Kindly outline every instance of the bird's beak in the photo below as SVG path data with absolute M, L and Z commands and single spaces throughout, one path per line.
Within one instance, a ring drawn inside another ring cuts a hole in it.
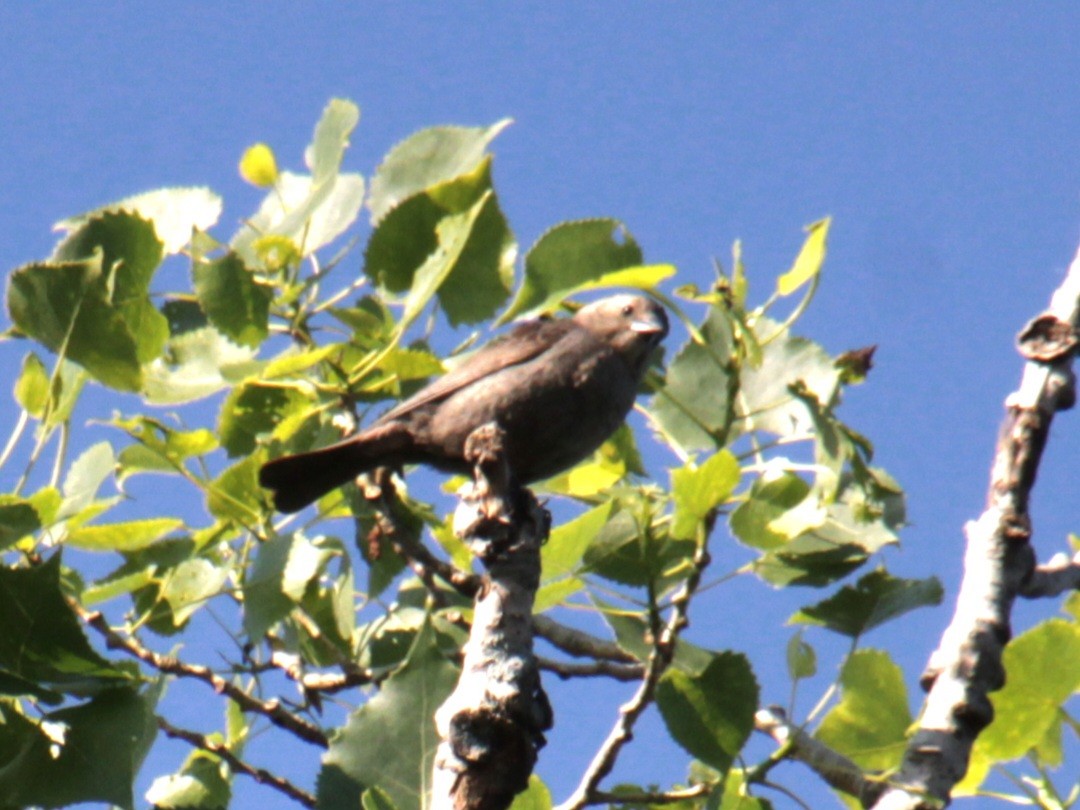
M 668 329 L 668 325 L 662 318 L 650 313 L 643 319 L 634 321 L 629 325 L 630 330 L 636 333 L 647 335 L 666 335 Z

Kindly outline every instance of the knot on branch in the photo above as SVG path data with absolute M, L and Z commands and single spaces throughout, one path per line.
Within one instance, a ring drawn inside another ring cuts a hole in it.
M 1048 363 L 1063 359 L 1076 351 L 1080 339 L 1072 325 L 1051 313 L 1043 313 L 1027 323 L 1017 337 L 1017 349 L 1024 358 L 1035 362 Z

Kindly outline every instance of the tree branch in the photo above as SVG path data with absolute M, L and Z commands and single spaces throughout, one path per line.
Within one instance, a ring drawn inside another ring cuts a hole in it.
M 997 444 L 985 512 L 966 526 L 965 570 L 953 618 L 931 658 L 921 681 L 928 692 L 918 727 L 907 748 L 900 772 L 874 807 L 880 810 L 939 808 L 948 802 L 952 789 L 965 773 L 975 738 L 992 720 L 993 710 L 988 694 L 1004 685 L 1003 648 L 1011 636 L 1010 616 L 1014 599 L 1033 578 L 1034 556 L 1030 543 L 1029 498 L 1054 414 L 1075 404 L 1075 380 L 1072 368 L 1080 322 L 1080 252 L 1045 312 L 1026 326 L 1018 338 L 1019 351 L 1027 360 L 1019 389 L 1006 399 L 1006 418 Z
M 251 766 L 240 759 L 223 743 L 213 741 L 201 734 L 173 726 L 166 720 L 160 716 L 156 718 L 158 727 L 170 738 L 183 740 L 194 747 L 212 754 L 223 760 L 233 772 L 243 774 L 282 793 L 306 807 L 314 808 L 316 804 L 315 796 L 297 787 L 287 780 L 264 769 Z
M 1053 597 L 1070 590 L 1080 590 L 1080 552 L 1070 559 L 1066 554 L 1058 553 L 1047 564 L 1036 566 L 1028 580 L 1022 584 L 1019 595 L 1027 599 Z
M 438 810 L 500 810 L 509 806 L 515 795 L 526 788 L 546 731 L 551 725 L 551 710 L 540 684 L 540 676 L 532 646 L 533 628 L 532 611 L 540 576 L 540 548 L 548 533 L 550 518 L 530 493 L 515 486 L 506 462 L 502 431 L 493 423 L 475 430 L 466 442 L 465 455 L 475 466 L 475 483 L 462 489 L 453 528 L 482 562 L 488 571 L 477 594 L 469 639 L 465 646 L 462 671 L 455 690 L 435 714 L 435 724 L 441 740 L 435 755 L 431 805 Z
M 533 617 L 533 624 L 535 633 L 563 652 L 576 657 L 585 657 L 637 665 L 639 660 L 613 642 L 599 638 L 580 630 L 561 624 L 541 614 Z
M 772 706 L 758 710 L 755 715 L 755 730 L 771 737 L 779 744 L 787 757 L 804 763 L 833 788 L 844 792 L 856 798 L 867 808 L 883 793 L 886 786 L 884 782 L 868 779 L 860 767 L 856 763 L 807 734 L 800 728 L 789 722 L 784 711 L 778 707 Z
M 159 654 L 143 646 L 133 638 L 125 636 L 113 630 L 100 612 L 87 610 L 72 600 L 71 606 L 84 622 L 103 637 L 108 648 L 122 651 L 161 672 L 202 681 L 210 686 L 217 694 L 224 694 L 238 704 L 243 711 L 258 713 L 268 718 L 270 722 L 290 732 L 300 739 L 324 748 L 328 747 L 327 737 L 318 727 L 284 709 L 277 699 L 263 700 L 256 698 L 202 665 L 185 663 L 172 656 Z
M 640 663 L 632 664 L 602 660 L 587 662 L 567 662 L 537 657 L 538 666 L 543 670 L 552 672 L 564 680 L 576 677 L 609 677 L 619 681 L 629 682 L 640 680 L 644 674 L 644 667 Z

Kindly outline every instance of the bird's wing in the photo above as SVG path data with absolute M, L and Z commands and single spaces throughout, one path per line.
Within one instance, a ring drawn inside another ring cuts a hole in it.
M 555 320 L 532 320 L 521 323 L 505 335 L 490 342 L 459 366 L 436 380 L 381 416 L 375 424 L 382 423 L 396 419 L 426 404 L 445 399 L 460 390 L 483 378 L 509 367 L 527 362 L 551 347 L 572 330 L 579 328 L 569 317 Z

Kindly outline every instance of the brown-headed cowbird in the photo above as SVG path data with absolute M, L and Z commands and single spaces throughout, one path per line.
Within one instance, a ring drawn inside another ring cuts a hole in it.
M 509 468 L 516 481 L 523 484 L 549 477 L 581 461 L 601 445 L 623 421 L 632 406 L 651 353 L 669 331 L 665 311 L 650 298 L 620 294 L 584 306 L 572 318 L 528 320 L 474 353 L 467 361 L 384 414 L 366 430 L 324 449 L 284 457 L 265 463 L 260 472 L 260 485 L 272 491 L 277 510 L 294 513 L 329 491 L 376 467 L 423 463 L 450 472 L 467 473 L 471 467 L 464 459 L 465 440 L 477 428 L 492 421 L 502 429 Z

